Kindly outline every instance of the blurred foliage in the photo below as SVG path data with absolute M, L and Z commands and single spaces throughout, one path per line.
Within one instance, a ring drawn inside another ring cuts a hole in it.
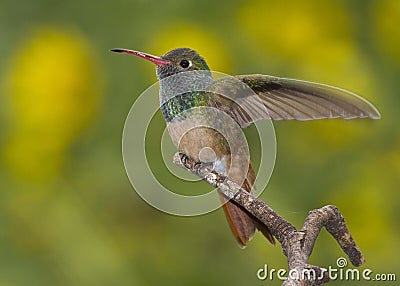
M 170 21 L 172 22 L 161 27 L 155 34 L 152 41 L 148 45 L 148 49 L 153 51 L 151 52 L 157 54 L 162 54 L 174 48 L 187 47 L 202 51 L 202 55 L 208 62 L 212 64 L 212 69 L 216 71 L 225 70 L 229 70 L 231 67 L 230 63 L 233 59 L 229 57 L 230 52 L 228 47 L 222 42 L 222 40 L 215 35 L 212 29 L 207 29 L 207 27 L 202 28 L 199 24 L 195 25 L 191 23 L 176 21 Z M 172 33 L 174 36 L 170 37 Z
M 379 2 L 376 0 L 374 9 L 377 11 L 374 14 L 375 19 L 374 32 L 377 40 L 376 42 L 386 55 L 393 60 L 397 61 L 397 65 L 400 60 L 400 43 L 398 40 L 400 37 L 400 31 L 398 27 L 399 20 L 400 14 L 400 3 L 397 1 L 384 0 Z
M 349 89 L 371 100 L 383 114 L 380 121 L 358 120 L 347 121 L 275 122 L 278 146 L 276 169 L 262 198 L 287 219 L 300 226 L 309 210 L 327 204 L 335 204 L 343 213 L 352 233 L 367 258 L 365 267 L 381 273 L 395 272 L 399 276 L 400 161 L 400 129 L 398 124 L 400 55 L 400 2 L 395 0 L 371 0 L 235 1 L 79 1 L 50 2 L 41 0 L 20 2 L 4 0 L 0 4 L 0 93 L 0 161 L 0 285 L 228 285 L 258 284 L 280 285 L 280 281 L 257 281 L 256 271 L 266 263 L 273 268 L 286 268 L 286 261 L 279 247 L 272 247 L 258 234 L 244 251 L 238 248 L 220 211 L 198 217 L 186 218 L 170 216 L 151 208 L 135 194 L 125 175 L 121 153 L 121 138 L 124 120 L 134 100 L 155 80 L 154 66 L 138 59 L 108 53 L 109 48 L 125 47 L 160 55 L 181 45 L 199 50 L 213 70 L 232 74 L 261 73 L 323 82 Z M 323 230 L 311 258 L 311 263 L 332 267 L 343 252 Z M 165 125 L 158 112 L 148 138 L 156 143 L 148 147 L 149 154 L 159 154 L 159 140 Z M 255 128 L 246 130 L 254 158 L 259 154 Z M 157 177 L 166 177 L 168 170 L 161 166 Z M 344 281 L 333 281 L 330 285 L 349 285 Z M 201 181 L 195 187 L 209 189 Z M 175 185 L 172 177 L 168 185 Z

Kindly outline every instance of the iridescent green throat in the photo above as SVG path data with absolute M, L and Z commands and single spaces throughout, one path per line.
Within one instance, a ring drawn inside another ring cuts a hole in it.
M 168 100 L 161 105 L 161 110 L 164 117 L 167 122 L 169 122 L 176 118 L 179 120 L 185 119 L 187 112 L 183 112 L 192 108 L 203 106 L 207 106 L 208 101 L 209 97 L 205 91 L 196 91 L 194 92 L 184 93 L 173 97 Z

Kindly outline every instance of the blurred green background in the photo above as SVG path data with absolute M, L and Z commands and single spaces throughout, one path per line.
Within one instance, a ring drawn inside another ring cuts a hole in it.
M 126 176 L 121 155 L 121 140 L 124 121 L 131 106 L 140 93 L 156 80 L 153 65 L 135 58 L 113 54 L 107 50 L 116 47 L 132 48 L 160 55 L 174 48 L 185 46 L 193 48 L 206 58 L 212 70 L 233 74 L 260 73 L 317 81 L 339 86 L 360 94 L 374 103 L 383 115 L 381 120 L 341 120 L 305 122 L 275 122 L 278 150 L 276 166 L 269 185 L 260 197 L 299 228 L 309 210 L 334 203 L 342 212 L 367 261 L 362 268 L 370 268 L 376 273 L 396 273 L 399 277 L 400 193 L 400 129 L 399 124 L 400 90 L 400 2 L 395 0 L 250 1 L 122 1 L 21 1 L 0 0 L 0 190 L 0 286 L 29 285 L 259 285 L 280 285 L 282 281 L 258 281 L 256 273 L 265 263 L 274 268 L 286 268 L 286 261 L 279 246 L 273 247 L 258 233 L 244 251 L 237 247 L 221 210 L 199 217 L 184 218 L 164 214 L 149 206 L 136 195 Z M 344 255 L 339 245 L 323 230 L 309 262 L 323 266 L 336 265 L 336 259 Z M 159 152 L 159 137 L 165 125 L 160 112 L 151 137 L 150 153 Z M 330 285 L 360 285 L 366 282 L 333 281 Z M 395 285 L 396 282 L 369 282 L 374 285 Z M 247 132 L 250 142 L 256 137 L 251 127 Z M 198 182 L 195 187 L 207 189 L 206 183 Z M 160 177 L 168 171 L 161 165 Z

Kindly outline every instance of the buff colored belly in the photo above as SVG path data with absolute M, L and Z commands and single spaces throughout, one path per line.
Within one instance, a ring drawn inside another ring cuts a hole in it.
M 219 125 L 222 121 L 215 123 L 215 119 L 211 124 L 205 124 L 196 120 L 173 120 L 166 125 L 173 142 L 178 148 L 179 151 L 184 153 L 190 157 L 197 161 L 210 162 L 214 162 L 214 168 L 219 172 L 229 176 L 232 180 L 241 185 L 246 177 L 250 161 L 247 142 L 241 130 L 235 123 L 231 126 L 224 124 L 224 126 Z M 214 126 L 212 128 L 205 126 Z

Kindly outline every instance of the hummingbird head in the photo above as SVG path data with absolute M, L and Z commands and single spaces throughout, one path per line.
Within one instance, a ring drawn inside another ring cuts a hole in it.
M 209 67 L 203 58 L 195 51 L 191 49 L 187 48 L 178 48 L 171 51 L 160 57 L 136 51 L 124 49 L 113 49 L 110 51 L 128 54 L 140 57 L 152 62 L 156 65 L 156 70 L 158 78 L 161 79 L 165 78 L 169 76 L 177 74 L 181 72 L 201 70 L 209 71 Z
M 205 70 L 209 71 L 209 67 L 203 58 L 195 51 L 191 49 L 187 48 L 177 48 L 165 54 L 161 58 L 169 61 L 169 64 L 161 65 L 157 65 L 157 75 L 160 80 L 171 75 L 174 75 L 181 72 L 200 70 Z

